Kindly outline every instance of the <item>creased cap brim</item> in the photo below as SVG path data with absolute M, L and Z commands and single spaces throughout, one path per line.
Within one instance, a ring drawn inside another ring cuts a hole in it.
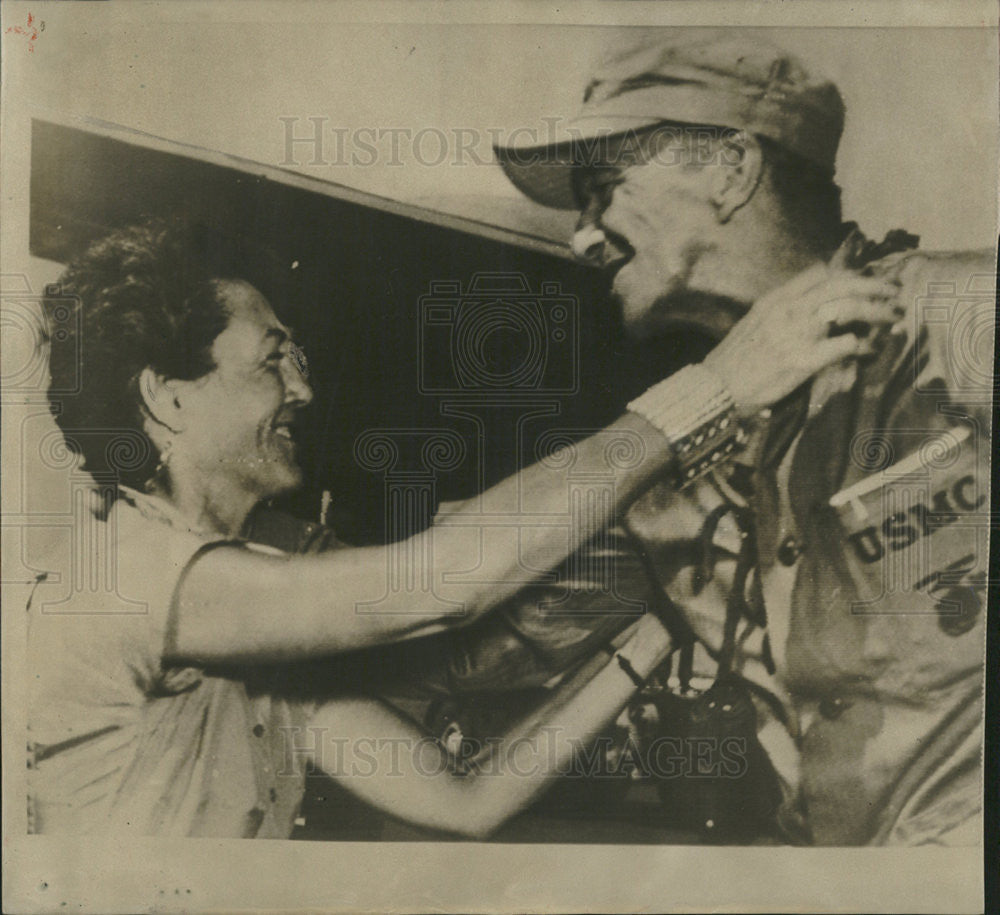
M 843 99 L 833 82 L 813 79 L 799 61 L 776 46 L 730 32 L 702 34 L 681 33 L 614 55 L 600 67 L 585 90 L 581 113 L 542 139 L 528 131 L 516 131 L 507 143 L 495 145 L 496 154 L 511 181 L 530 198 L 554 208 L 574 207 L 571 178 L 573 164 L 599 164 L 606 149 L 613 155 L 604 161 L 612 164 L 614 149 L 602 139 L 662 123 L 737 131 L 764 137 L 832 175 L 844 117 Z
M 514 138 L 507 144 L 494 146 L 494 151 L 507 176 L 518 189 L 534 201 L 549 207 L 561 209 L 576 209 L 579 205 L 573 190 L 572 174 L 574 166 L 583 161 L 591 160 L 595 152 L 618 137 L 623 137 L 634 131 L 660 123 L 663 118 L 605 115 L 585 115 L 569 121 L 550 130 L 544 142 L 538 142 L 536 136 Z

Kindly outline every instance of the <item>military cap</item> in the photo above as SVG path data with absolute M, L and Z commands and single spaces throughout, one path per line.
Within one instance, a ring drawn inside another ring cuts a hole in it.
M 543 143 L 518 131 L 518 140 L 494 146 L 500 162 L 512 182 L 529 197 L 550 207 L 575 208 L 570 173 L 582 147 L 663 123 L 730 128 L 762 136 L 832 173 L 844 118 L 844 104 L 834 83 L 812 77 L 797 58 L 744 29 L 738 30 L 678 30 L 665 38 L 660 34 L 610 57 L 599 66 L 585 91 L 582 108 L 573 119 L 557 124 Z

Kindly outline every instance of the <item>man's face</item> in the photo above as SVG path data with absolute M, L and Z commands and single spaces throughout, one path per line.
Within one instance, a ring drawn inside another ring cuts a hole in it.
M 693 161 L 691 150 L 680 139 L 667 137 L 655 151 L 641 156 L 635 164 L 629 164 L 628 156 L 615 155 L 613 163 L 580 169 L 576 182 L 582 210 L 573 244 L 576 255 L 598 262 L 610 273 L 612 293 L 622 308 L 626 328 L 636 336 L 646 336 L 675 323 L 708 324 L 707 329 L 714 330 L 712 317 L 686 313 L 683 293 L 691 289 L 699 261 L 713 246 L 718 227 L 710 201 L 710 181 L 714 165 Z
M 312 400 L 312 392 L 293 354 L 290 331 L 278 321 L 269 303 L 253 286 L 241 281 L 220 281 L 220 293 L 231 317 L 227 328 L 214 340 L 212 352 L 217 368 L 191 385 L 185 398 L 184 445 L 191 466 L 207 486 L 235 486 L 237 490 L 259 500 L 273 497 L 298 487 L 301 479 L 291 427 L 298 411 Z

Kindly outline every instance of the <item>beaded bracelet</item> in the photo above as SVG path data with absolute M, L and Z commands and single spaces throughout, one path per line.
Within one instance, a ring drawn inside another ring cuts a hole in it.
M 700 365 L 690 365 L 653 386 L 627 405 L 627 410 L 641 416 L 661 431 L 670 442 L 678 463 L 678 488 L 685 486 L 706 473 L 746 442 L 748 436 L 734 417 L 734 402 L 730 393 L 712 373 Z

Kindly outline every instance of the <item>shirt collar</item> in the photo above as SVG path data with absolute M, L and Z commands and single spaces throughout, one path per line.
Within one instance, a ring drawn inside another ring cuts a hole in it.
M 132 507 L 139 511 L 144 518 L 166 524 L 175 529 L 187 531 L 203 539 L 218 539 L 218 534 L 207 530 L 200 526 L 193 525 L 177 508 L 162 497 L 139 491 L 124 485 L 119 485 L 119 497 Z

